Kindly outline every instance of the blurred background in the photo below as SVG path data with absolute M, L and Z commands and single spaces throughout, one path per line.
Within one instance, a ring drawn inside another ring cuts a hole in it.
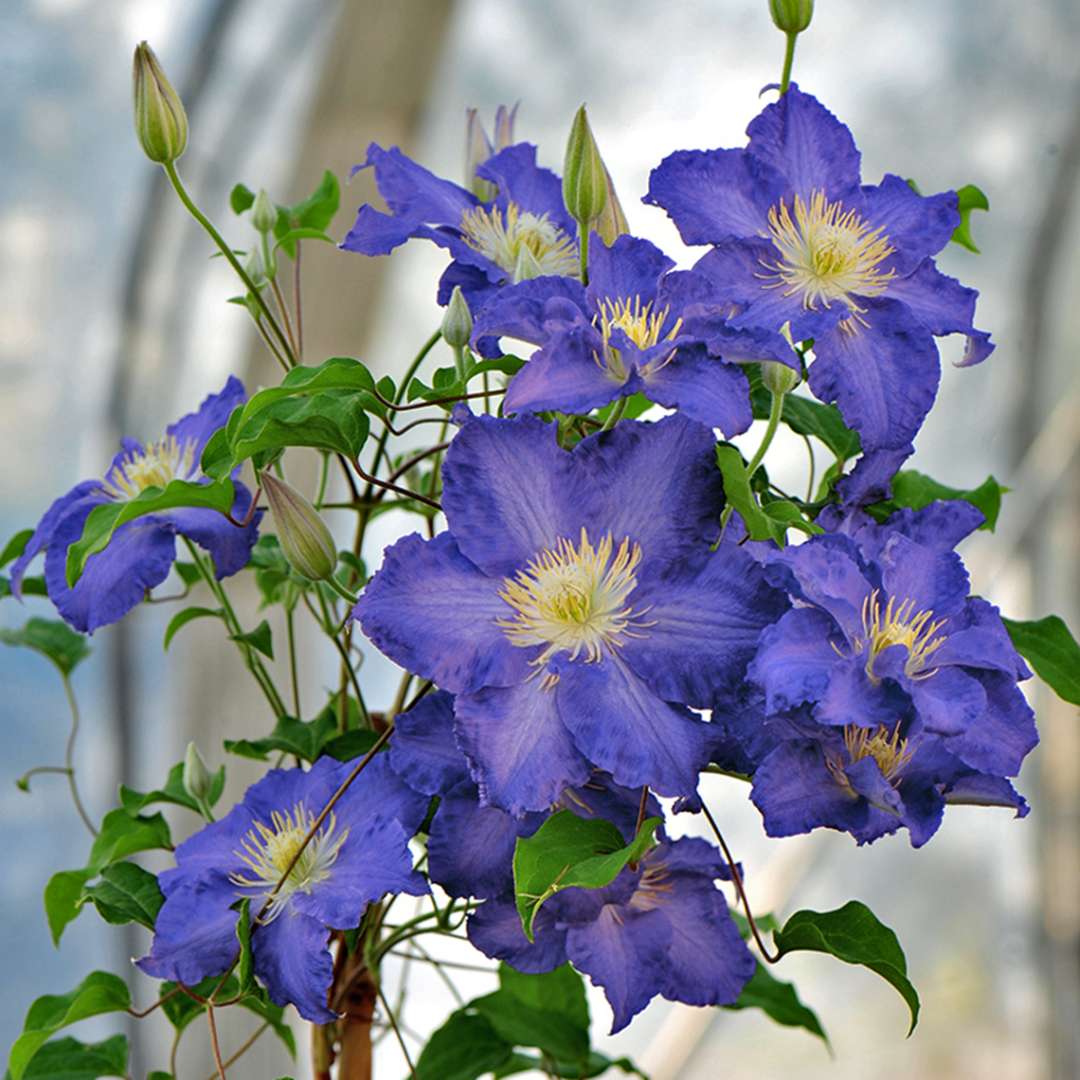
M 541 162 L 558 169 L 572 111 L 584 101 L 633 228 L 688 263 L 664 214 L 639 204 L 650 168 L 673 149 L 739 145 L 763 85 L 777 80 L 784 46 L 762 0 L 546 0 L 6 0 L 0 10 L 0 459 L 0 539 L 36 521 L 53 497 L 106 466 L 120 433 L 149 438 L 237 372 L 252 386 L 275 377 L 240 308 L 226 304 L 234 282 L 137 148 L 130 121 L 130 52 L 148 38 L 187 102 L 192 136 L 180 168 L 197 200 L 239 246 L 249 237 L 227 208 L 228 190 L 239 180 L 289 203 L 311 190 L 326 167 L 345 177 L 370 140 L 401 145 L 440 175 L 461 175 L 465 108 L 521 101 L 517 135 L 539 144 Z M 795 78 L 853 127 L 870 183 L 887 170 L 916 178 L 924 192 L 977 183 L 993 207 L 973 222 L 980 257 L 951 246 L 941 266 L 981 291 L 979 325 L 993 332 L 999 349 L 983 369 L 945 369 L 940 401 L 921 434 L 915 467 L 955 487 L 974 487 L 991 472 L 1011 487 L 996 536 L 976 535 L 964 550 L 975 588 L 1018 618 L 1056 612 L 1080 626 L 1078 566 L 1080 397 L 1075 360 L 1080 288 L 1080 10 L 1074 0 L 907 0 L 823 0 L 796 53 Z M 1075 711 L 1032 686 L 1043 740 L 1018 785 L 1034 807 L 1022 823 L 1003 812 L 953 807 L 931 845 L 915 853 L 901 835 L 858 851 L 846 835 L 768 841 L 740 784 L 711 785 L 706 793 L 746 870 L 757 910 L 832 909 L 855 895 L 897 931 L 923 999 L 922 1022 L 908 1041 L 902 1001 L 872 974 L 813 955 L 791 956 L 782 967 L 832 1036 L 835 1059 L 805 1033 L 773 1026 L 761 1016 L 657 1004 L 604 1048 L 633 1055 L 656 1080 L 771 1077 L 889 1080 L 912 1077 L 1059 1080 L 1080 1076 L 1080 738 Z M 1 648 L 0 718 L 6 741 L 0 783 L 8 856 L 0 882 L 0 951 L 9 975 L 0 985 L 0 1046 L 10 1046 L 34 997 L 70 989 L 93 967 L 122 969 L 147 946 L 146 934 L 79 919 L 53 949 L 40 903 L 50 873 L 84 865 L 88 843 L 59 779 L 41 775 L 26 795 L 13 782 L 29 768 L 62 758 L 68 710 L 54 672 L 37 655 Z M 93 656 L 74 677 L 85 720 L 76 759 L 93 818 L 114 806 L 116 784 L 155 787 L 193 736 L 216 767 L 223 739 L 261 730 L 262 708 L 214 631 L 186 630 L 163 663 L 160 639 L 172 607 L 145 608 L 92 638 Z M 397 374 L 438 323 L 433 290 L 445 256 L 418 243 L 379 261 L 308 243 L 304 253 L 306 356 L 359 355 L 375 370 Z M 454 1005 L 449 989 L 415 964 L 403 1008 L 414 1050 Z M 268 1036 L 236 1072 L 239 1077 L 307 1076 L 304 1046 L 294 1067 Z M 160 1066 L 169 1035 L 157 1015 L 134 1028 L 133 1077 Z M 365 173 L 345 187 L 336 238 L 374 192 Z M 179 1076 L 206 1076 L 211 1069 L 200 1032 L 182 1047 Z M 310 650 L 304 663 L 311 699 L 334 678 L 333 658 Z M 376 700 L 390 695 L 389 672 L 373 656 L 364 672 Z M 46 604 L 0 604 L 0 626 L 17 626 Z M 390 1038 L 380 1045 L 380 1077 L 406 1073 Z M 781 443 L 779 472 L 801 475 L 804 448 Z M 490 975 L 454 971 L 465 996 L 493 988 Z M 229 1022 L 222 1040 L 238 1046 L 256 1021 Z M 238 759 L 229 768 L 237 792 L 258 773 Z M 152 983 L 132 972 L 136 1002 L 149 1002 Z M 606 1031 L 611 1015 L 597 994 L 593 1018 Z M 378 541 L 402 527 L 387 516 Z

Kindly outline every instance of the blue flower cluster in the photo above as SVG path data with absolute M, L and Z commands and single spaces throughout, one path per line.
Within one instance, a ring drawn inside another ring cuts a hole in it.
M 226 816 L 182 844 L 161 883 L 166 899 L 143 971 L 189 984 L 231 967 L 240 900 L 252 901 L 254 967 L 274 998 L 320 1024 L 335 1016 L 328 934 L 356 927 L 366 906 L 386 893 L 423 893 L 431 880 L 451 896 L 483 901 L 469 916 L 468 937 L 483 952 L 532 973 L 570 962 L 604 988 L 620 1029 L 656 995 L 694 1004 L 733 1003 L 756 967 L 715 884 L 733 871 L 708 842 L 667 836 L 602 889 L 565 888 L 540 908 L 534 942 L 526 939 L 514 904 L 513 849 L 559 808 L 612 822 L 629 843 L 655 795 L 695 802 L 700 772 L 711 763 L 746 776 L 769 836 L 837 828 L 864 843 L 906 827 L 916 847 L 930 839 L 950 801 L 1028 808 L 1009 782 L 1037 740 L 1032 713 L 1016 684 L 1029 675 L 992 604 L 973 596 L 955 545 L 983 521 L 968 503 L 941 503 L 875 520 L 863 508 L 882 496 L 935 399 L 939 378 L 938 335 L 966 335 L 965 365 L 983 361 L 993 347 L 972 321 L 976 293 L 938 271 L 933 260 L 959 223 L 955 192 L 924 197 L 895 175 L 866 186 L 852 134 L 815 99 L 793 86 L 751 123 L 745 148 L 672 153 L 652 173 L 646 202 L 665 209 L 687 243 L 710 248 L 687 272 L 643 238 L 590 236 L 583 268 L 579 227 L 565 207 L 560 179 L 536 163 L 536 147 L 512 140 L 508 113 L 465 188 L 435 176 L 397 150 L 371 145 L 367 158 L 388 211 L 363 206 L 342 247 L 368 255 L 386 254 L 412 237 L 432 240 L 452 256 L 438 289 L 444 305 L 458 286 L 471 308 L 475 350 L 497 357 L 504 337 L 536 348 L 509 384 L 500 417 L 460 411 L 441 475 L 446 529 L 428 540 L 413 533 L 390 547 L 352 612 L 367 638 L 387 656 L 437 689 L 399 719 L 389 749 L 319 818 L 349 769 L 324 757 L 309 770 L 272 771 Z M 201 450 L 244 393 L 236 380 L 151 445 L 125 444 L 103 480 L 82 483 L 48 509 L 12 576 L 16 589 L 29 560 L 44 549 L 49 593 L 66 619 L 86 632 L 118 619 L 169 573 L 177 533 L 206 548 L 220 577 L 244 567 L 257 532 L 258 514 L 241 528 L 209 510 L 177 510 L 127 523 L 70 588 L 64 560 L 92 508 L 178 477 L 196 479 Z M 753 421 L 747 364 L 783 365 L 858 431 L 865 456 L 815 523 L 826 531 L 786 548 L 740 541 L 716 461 L 716 436 L 744 433 Z M 636 393 L 672 412 L 654 423 L 617 418 L 567 436 L 566 417 L 609 407 Z M 424 826 L 427 878 L 414 870 L 409 841 Z M 240 486 L 233 517 L 244 517 L 251 496 Z

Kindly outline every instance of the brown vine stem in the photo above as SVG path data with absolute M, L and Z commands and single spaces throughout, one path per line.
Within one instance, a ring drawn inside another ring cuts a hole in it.
M 780 958 L 780 953 L 771 954 L 761 936 L 753 916 L 745 890 L 741 874 L 735 861 L 714 819 L 707 806 L 702 802 L 702 810 L 716 837 L 728 866 L 747 919 L 751 932 L 759 950 L 766 961 L 771 964 L 775 964 Z
M 394 1014 L 381 989 L 376 982 L 376 992 L 379 1000 L 387 1016 L 407 1065 L 412 1080 L 416 1080 L 415 1068 Z
M 231 1067 L 245 1053 L 249 1050 L 263 1033 L 268 1030 L 270 1026 L 269 1022 L 263 1022 L 252 1034 L 232 1055 L 223 1062 L 223 1066 L 227 1068 Z M 214 1080 L 215 1074 L 211 1074 L 206 1080 Z
M 388 481 L 380 480 L 366 472 L 361 465 L 358 458 L 353 458 L 351 463 L 356 473 L 367 483 L 391 491 L 408 499 L 423 503 L 438 511 L 442 509 L 441 504 L 425 495 L 412 491 Z
M 211 1044 L 214 1058 L 217 1069 L 217 1073 L 221 1080 L 227 1080 L 224 1063 L 222 1059 L 216 1024 L 214 1016 L 214 1005 L 208 1001 L 206 1011 L 211 1040 Z

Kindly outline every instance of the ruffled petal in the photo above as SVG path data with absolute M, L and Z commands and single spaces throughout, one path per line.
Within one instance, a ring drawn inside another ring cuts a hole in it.
M 955 552 L 929 549 L 900 534 L 892 534 L 885 543 L 877 560 L 881 568 L 883 592 L 897 604 L 910 600 L 912 615 L 922 611 L 932 611 L 934 621 L 959 614 L 963 609 L 968 596 L 970 584 L 968 575 L 961 559 Z M 885 606 L 884 595 L 879 601 Z
M 1031 676 L 1027 666 L 1016 651 L 1004 626 L 997 607 L 980 598 L 969 598 L 962 616 L 951 621 L 947 627 L 945 643 L 933 655 L 933 666 L 959 665 L 1000 671 L 1016 679 L 1024 679 Z
M 998 776 L 1016 776 L 1023 760 L 1038 742 L 1034 713 L 1012 678 L 997 672 L 971 670 L 970 674 L 982 684 L 987 700 L 987 708 L 977 723 L 970 725 L 963 733 L 944 740 L 948 749 L 968 765 L 979 771 Z
M 478 415 L 467 420 L 450 445 L 443 471 L 444 491 L 442 503 L 451 531 L 462 553 L 486 573 L 500 576 L 513 574 L 544 549 L 552 547 L 560 536 L 574 536 L 563 507 L 574 497 L 581 497 L 568 480 L 571 455 L 558 448 L 554 426 L 526 416 L 510 421 Z M 453 686 L 440 680 L 440 684 L 453 691 Z
M 469 916 L 466 929 L 469 941 L 486 956 L 504 961 L 516 970 L 525 974 L 546 973 L 566 963 L 566 931 L 557 927 L 550 903 L 541 907 L 534 925 L 534 942 L 530 943 L 524 933 L 514 901 L 510 899 L 487 900 Z
M 645 370 L 642 374 L 645 392 L 650 399 L 667 408 L 676 409 L 690 419 L 712 428 L 719 428 L 727 439 L 748 430 L 753 420 L 747 377 L 737 367 L 709 354 L 704 346 L 679 347 L 673 359 L 654 370 Z
M 438 691 L 425 697 L 408 711 L 396 717 L 394 731 L 388 754 L 392 767 L 413 789 L 426 795 L 442 795 L 469 778 L 466 758 L 455 742 L 454 729 L 453 696 L 444 691 Z
M 767 226 L 767 210 L 781 198 L 787 187 L 783 176 L 770 165 L 739 149 L 719 149 L 708 151 L 677 151 L 666 158 L 650 173 L 648 193 L 642 201 L 663 208 L 675 224 L 684 242 L 690 245 L 717 243 L 727 238 L 758 236 Z
M 507 337 L 540 346 L 545 344 L 557 329 L 566 329 L 575 324 L 588 325 L 585 288 L 577 280 L 556 276 L 544 276 L 500 288 L 483 307 L 474 313 L 474 337 L 494 336 Z
M 875 229 L 882 229 L 885 238 L 894 250 L 883 267 L 893 268 L 900 274 L 908 273 L 926 258 L 934 255 L 946 246 L 960 221 L 957 196 L 953 191 L 927 196 L 918 195 L 905 180 L 893 174 L 885 174 L 880 185 L 862 187 L 862 196 L 866 220 Z
M 742 549 L 725 545 L 704 562 L 695 572 L 672 573 L 633 593 L 633 603 L 643 614 L 643 627 L 625 642 L 621 651 L 628 665 L 663 699 L 701 708 L 709 707 L 717 695 L 731 693 L 743 679 L 747 664 L 752 659 L 763 629 L 778 620 L 789 605 L 786 596 L 766 583 L 762 568 Z
M 428 542 L 415 533 L 403 538 L 385 551 L 383 565 L 367 585 L 353 612 L 371 642 L 397 663 L 455 693 L 490 685 L 505 685 L 522 677 L 525 661 L 521 650 L 514 647 L 494 622 L 511 611 L 497 593 L 502 583 L 483 574 L 461 553 L 450 534 L 445 533 Z
M 894 729 L 897 719 L 909 712 L 909 704 L 901 689 L 888 679 L 881 679 L 881 664 L 876 664 L 874 670 L 880 681 L 875 683 L 867 676 L 865 656 L 843 658 L 835 656 L 827 688 L 820 698 L 814 711 L 814 717 L 819 722 L 836 726 L 856 725 L 864 727 L 875 727 L 883 725 Z M 905 652 L 902 646 L 895 646 L 897 652 Z
M 545 215 L 568 236 L 574 237 L 576 224 L 564 207 L 562 193 L 562 180 L 551 171 L 536 164 L 537 147 L 527 143 L 518 143 L 505 148 L 476 168 L 477 176 L 494 184 L 498 188 L 495 203 L 503 211 L 511 201 L 523 210 L 539 215 Z
M 940 378 L 938 351 L 929 332 L 916 321 L 906 306 L 892 299 L 864 300 L 865 310 L 856 324 L 849 320 L 815 339 L 815 359 L 809 369 L 809 388 L 820 400 L 837 404 L 847 424 L 859 431 L 864 450 L 902 447 L 913 439 L 935 399 Z
M 928 677 L 907 680 L 907 689 L 926 730 L 935 734 L 950 736 L 960 733 L 979 722 L 987 707 L 986 693 L 978 681 L 958 668 L 941 667 Z
M 274 920 L 258 928 L 252 935 L 252 949 L 255 972 L 266 987 L 271 1000 L 282 1006 L 292 1004 L 303 1018 L 315 1023 L 323 1024 L 332 1022 L 338 1016 L 328 1008 L 327 999 L 332 980 L 333 962 L 327 945 L 329 932 L 317 919 L 286 909 Z
M 806 198 L 816 191 L 823 191 L 830 201 L 852 195 L 858 190 L 860 179 L 860 156 L 850 130 L 812 96 L 804 93 L 793 83 L 777 102 L 766 107 L 748 126 L 747 155 L 769 166 L 786 179 L 791 190 Z
M 689 796 L 696 790 L 699 770 L 708 762 L 708 726 L 684 707 L 661 700 L 618 656 L 596 663 L 565 664 L 555 691 L 563 724 L 571 733 L 577 746 L 593 764 L 608 771 L 620 785 L 639 788 L 646 785 L 662 796 Z
M 585 413 L 605 405 L 627 393 L 626 380 L 612 377 L 607 368 L 602 368 L 594 356 L 594 332 L 590 329 L 577 329 L 555 336 L 546 347 L 535 354 L 511 380 L 504 398 L 504 410 L 508 413 L 537 412 L 551 410 L 572 413 Z
M 589 277 L 588 294 L 591 304 L 596 305 L 605 300 L 633 301 L 637 297 L 643 307 L 655 301 L 658 283 L 663 274 L 676 264 L 651 242 L 628 235 L 621 235 L 609 246 L 598 239 L 591 245 L 589 253 Z
M 223 515 L 211 509 L 186 507 L 172 510 L 161 516 L 178 532 L 210 553 L 218 580 L 236 573 L 248 564 L 252 548 L 257 540 L 262 511 L 257 511 L 243 528 L 233 524 Z M 235 519 L 241 521 L 245 518 L 251 503 L 251 494 L 243 484 L 237 483 L 235 501 L 231 512 Z
M 206 398 L 195 412 L 186 415 L 166 428 L 166 434 L 174 437 L 181 446 L 188 442 L 194 445 L 193 460 L 196 465 L 209 438 L 217 431 L 225 426 L 234 408 L 244 403 L 247 395 L 242 382 L 234 376 L 230 376 L 221 391 Z
M 1015 809 L 1017 818 L 1026 817 L 1030 811 L 1028 804 L 1009 781 L 1003 778 L 977 773 L 970 773 L 960 777 L 947 786 L 944 797 L 946 802 L 952 804 L 1008 807 Z
M 476 693 L 459 695 L 455 701 L 457 739 L 470 761 L 472 773 L 480 789 L 481 799 L 514 815 L 547 809 L 567 787 L 581 784 L 590 776 L 591 768 L 560 719 L 555 693 L 542 687 L 538 678 L 512 687 L 483 689 Z

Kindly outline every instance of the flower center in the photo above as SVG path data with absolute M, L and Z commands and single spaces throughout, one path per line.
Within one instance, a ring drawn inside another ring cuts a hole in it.
M 660 906 L 669 899 L 673 888 L 666 864 L 659 862 L 649 863 L 645 862 L 637 886 L 629 902 L 630 907 L 639 911 L 652 910 Z
M 902 645 L 909 651 L 903 672 L 910 678 L 928 678 L 935 670 L 926 670 L 930 657 L 947 641 L 947 636 L 938 633 L 948 619 L 933 620 L 933 610 L 915 612 L 913 599 L 897 600 L 890 597 L 883 610 L 879 597 L 879 590 L 874 589 L 864 600 L 862 608 L 863 635 L 855 641 L 856 652 L 868 647 L 866 671 L 870 679 L 877 681 L 873 669 L 876 658 L 882 651 L 895 645 Z
M 561 537 L 553 549 L 545 549 L 514 577 L 505 579 L 499 595 L 514 611 L 514 616 L 495 620 L 514 646 L 545 646 L 541 654 L 531 663 L 541 669 L 555 654 L 566 652 L 572 661 L 583 654 L 587 662 L 596 662 L 622 645 L 625 637 L 641 636 L 638 631 L 651 624 L 640 621 L 644 611 L 636 611 L 626 602 L 638 583 L 634 572 L 642 557 L 641 546 L 624 538 L 616 551 L 610 532 L 594 548 L 583 526 L 579 544 Z
M 783 199 L 768 211 L 769 235 L 778 253 L 778 261 L 762 263 L 770 273 L 757 275 L 772 282 L 765 288 L 784 288 L 787 296 L 801 294 L 805 308 L 830 307 L 833 301 L 843 302 L 855 315 L 862 311 L 854 296 L 876 296 L 883 292 L 896 274 L 892 269 L 882 270 L 880 265 L 894 250 L 882 228 L 873 229 L 853 210 L 845 210 L 841 201 L 829 202 L 821 190 L 812 193 L 807 204 L 798 194 L 793 199 L 794 217 Z
M 317 819 L 298 802 L 291 811 L 272 812 L 270 827 L 257 820 L 241 842 L 241 847 L 235 853 L 249 869 L 231 874 L 230 882 L 243 888 L 257 890 L 260 895 L 268 896 L 288 869 L 288 876 L 274 896 L 264 920 L 268 923 L 278 916 L 296 891 L 310 893 L 313 887 L 329 877 L 331 869 L 348 835 L 348 828 L 335 835 L 336 821 L 334 814 L 329 814 L 321 827 L 302 850 L 303 842 Z
M 171 434 L 158 441 L 132 451 L 111 470 L 105 482 L 106 492 L 116 498 L 123 499 L 134 498 L 149 487 L 164 487 L 174 478 L 191 476 L 195 463 L 195 444 L 188 440 L 181 443 Z
M 844 743 L 852 765 L 868 756 L 877 763 L 885 779 L 891 782 L 898 772 L 911 760 L 912 754 L 907 748 L 908 740 L 899 738 L 899 725 L 891 734 L 883 724 L 872 735 L 867 728 L 849 724 L 844 728 Z
M 618 349 L 610 345 L 610 338 L 615 329 L 621 330 L 639 350 L 646 350 L 665 340 L 674 340 L 681 328 L 683 319 L 677 319 L 665 335 L 662 330 L 670 312 L 669 306 L 654 311 L 652 301 L 642 305 L 639 295 L 632 298 L 618 299 L 605 298 L 598 303 L 598 313 L 593 319 L 593 325 L 599 328 L 602 339 L 602 355 L 594 352 L 595 362 L 612 378 L 622 383 L 627 378 L 627 370 Z M 673 350 L 662 358 L 648 364 L 651 373 L 666 365 L 675 354 Z
M 495 206 L 478 206 L 464 211 L 460 227 L 468 244 L 509 274 L 514 282 L 530 277 L 547 275 L 576 276 L 579 270 L 577 248 L 573 240 L 548 218 L 547 214 L 538 215 L 522 210 L 514 203 L 509 203 L 504 212 Z M 523 266 L 529 266 L 528 272 L 518 273 Z

